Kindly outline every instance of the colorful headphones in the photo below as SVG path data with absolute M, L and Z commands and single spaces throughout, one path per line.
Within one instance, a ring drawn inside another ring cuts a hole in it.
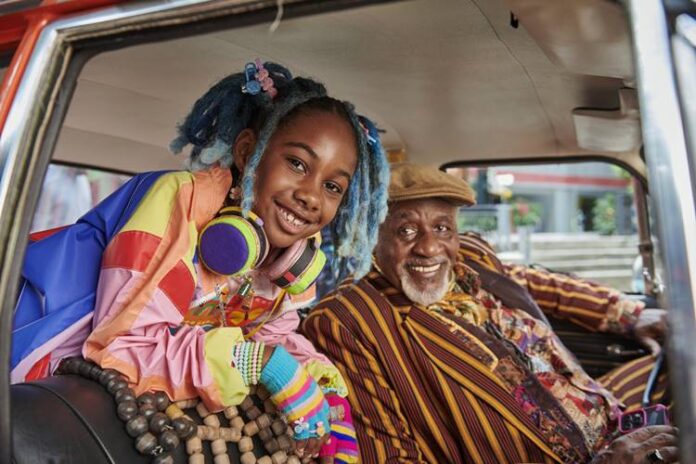
M 210 271 L 223 276 L 236 276 L 241 275 L 264 264 L 263 269 L 273 283 L 292 294 L 302 293 L 317 279 L 326 262 L 326 258 L 315 238 L 300 240 L 284 250 L 268 264 L 264 263 L 268 255 L 270 247 L 263 226 L 263 220 L 250 211 L 249 218 L 243 218 L 240 207 L 226 207 L 221 210 L 216 217 L 209 222 L 199 234 L 198 247 L 198 255 L 200 260 Z

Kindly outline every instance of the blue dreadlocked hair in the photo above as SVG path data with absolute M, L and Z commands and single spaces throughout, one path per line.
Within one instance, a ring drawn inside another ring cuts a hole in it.
M 268 142 L 277 129 L 297 115 L 318 112 L 334 113 L 346 120 L 353 127 L 358 147 L 358 162 L 343 202 L 329 228 L 336 256 L 329 262 L 334 279 L 342 278 L 352 272 L 356 280 L 367 273 L 371 266 L 371 254 L 377 240 L 379 226 L 386 218 L 389 177 L 389 166 L 375 126 L 367 118 L 357 115 L 352 104 L 329 97 L 323 85 L 311 79 L 293 76 L 285 67 L 268 61 L 263 67 L 269 72 L 278 94 L 272 99 L 266 91 L 253 94 L 241 91 L 247 80 L 245 73 L 235 73 L 222 79 L 197 100 L 191 111 L 178 127 L 178 137 L 171 142 L 170 149 L 179 154 L 187 144 L 192 146 L 186 165 L 191 170 L 201 170 L 217 164 L 227 167 L 233 166 L 232 148 L 239 133 L 249 127 L 257 133 L 257 144 L 245 167 L 238 184 L 242 189 L 241 207 L 246 216 L 254 204 L 256 172 Z

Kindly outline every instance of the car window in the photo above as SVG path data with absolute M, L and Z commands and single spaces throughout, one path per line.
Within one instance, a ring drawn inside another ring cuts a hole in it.
M 553 271 L 568 273 L 625 291 L 641 292 L 643 288 L 639 253 L 633 178 L 627 171 L 615 165 L 601 162 L 581 163 L 512 165 L 489 167 L 472 167 L 449 169 L 469 181 L 477 195 L 477 206 L 461 209 L 458 220 L 460 232 L 473 231 L 480 233 L 496 247 L 503 262 L 538 265 Z
M 51 164 L 48 169 L 42 188 L 38 206 L 34 216 L 31 231 L 36 232 L 74 223 L 81 216 L 128 180 L 130 176 L 101 170 Z

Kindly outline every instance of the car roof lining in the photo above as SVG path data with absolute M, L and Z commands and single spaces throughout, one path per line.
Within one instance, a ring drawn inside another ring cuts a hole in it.
M 143 44 L 99 54 L 86 64 L 78 82 L 54 156 L 58 160 L 128 171 L 182 167 L 182 158 L 172 156 L 167 149 L 177 123 L 184 117 L 197 97 L 218 79 L 231 72 L 243 69 L 244 63 L 256 57 L 285 64 L 298 75 L 309 75 L 326 83 L 331 94 L 354 102 L 359 110 L 379 122 L 387 149 L 405 149 L 409 160 L 436 165 L 468 160 L 575 157 L 585 155 L 611 156 L 643 175 L 646 170 L 637 150 L 615 153 L 578 147 L 572 113 L 575 108 L 619 110 L 619 90 L 631 79 L 606 70 L 607 57 L 593 58 L 590 45 L 611 42 L 610 34 L 595 24 L 583 37 L 582 20 L 596 8 L 608 17 L 607 26 L 616 27 L 622 19 L 623 11 L 606 0 L 564 0 L 541 15 L 538 0 L 490 1 L 439 0 L 437 8 L 429 0 L 414 0 L 363 7 L 284 20 L 272 35 L 267 23 L 162 42 Z M 558 24 L 567 30 L 574 23 L 575 43 L 568 36 L 543 30 Z M 509 26 L 509 10 L 512 6 L 521 12 L 519 29 Z M 615 43 L 614 54 L 626 49 Z

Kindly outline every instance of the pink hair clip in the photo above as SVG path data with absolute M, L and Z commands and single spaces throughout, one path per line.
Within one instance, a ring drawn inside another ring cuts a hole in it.
M 257 58 L 255 61 L 255 64 L 257 69 L 256 78 L 259 82 L 264 92 L 268 93 L 272 100 L 277 94 L 277 90 L 275 87 L 274 82 L 270 75 L 268 71 L 264 66 L 261 60 Z

